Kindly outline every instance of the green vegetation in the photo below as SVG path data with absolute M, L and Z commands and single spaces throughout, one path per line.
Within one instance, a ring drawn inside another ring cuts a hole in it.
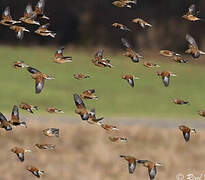
M 152 61 L 160 65 L 160 68 L 147 69 L 140 63 L 134 64 L 127 58 L 121 55 L 122 51 L 115 55 L 105 51 L 105 56 L 109 58 L 115 67 L 112 69 L 107 68 L 105 69 L 94 66 L 91 61 L 94 51 L 88 52 L 84 50 L 74 50 L 66 49 L 64 54 L 73 56 L 73 62 L 65 64 L 56 64 L 52 62 L 53 56 L 56 48 L 14 47 L 9 47 L 1 46 L 0 51 L 1 65 L 0 78 L 1 76 L 0 111 L 10 113 L 13 104 L 18 104 L 23 101 L 29 103 L 40 106 L 40 113 L 46 113 L 45 109 L 52 106 L 64 110 L 67 114 L 74 115 L 74 110 L 73 93 L 80 93 L 85 90 L 92 88 L 96 89 L 96 95 L 99 96 L 99 100 L 95 100 L 85 101 L 88 108 L 95 107 L 98 114 L 105 116 L 134 117 L 157 118 L 199 118 L 196 111 L 200 109 L 205 109 L 205 95 L 204 64 L 202 63 L 203 57 L 198 60 L 193 61 L 187 64 L 180 64 L 170 61 L 166 58 L 153 59 Z M 53 75 L 57 80 L 51 81 L 46 81 L 45 86 L 41 94 L 36 95 L 34 89 L 34 81 L 30 76 L 26 69 L 21 69 L 15 70 L 12 66 L 12 61 L 21 60 L 47 74 Z M 178 77 L 171 77 L 170 86 L 167 88 L 162 85 L 161 77 L 156 76 L 156 71 L 168 70 L 176 73 Z M 141 78 L 135 81 L 135 87 L 131 88 L 127 82 L 121 79 L 121 75 L 128 73 Z M 179 98 L 190 101 L 191 105 L 186 105 L 182 106 L 176 105 L 171 102 L 173 98 Z M 74 79 L 73 73 L 82 73 L 90 75 L 90 79 L 78 80 Z

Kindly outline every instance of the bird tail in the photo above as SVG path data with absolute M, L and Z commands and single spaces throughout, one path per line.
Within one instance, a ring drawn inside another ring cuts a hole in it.
M 55 38 L 56 34 L 57 33 L 49 33 L 49 35 L 54 38 Z

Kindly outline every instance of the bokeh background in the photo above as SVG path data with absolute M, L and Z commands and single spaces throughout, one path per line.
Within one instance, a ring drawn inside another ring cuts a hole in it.
M 27 121 L 28 129 L 16 128 L 11 132 L 0 131 L 1 153 L 0 160 L 1 164 L 0 171 L 2 180 L 20 179 L 18 180 L 35 179 L 25 168 L 26 164 L 31 164 L 45 171 L 45 175 L 41 178 L 52 180 L 59 178 L 64 179 L 83 180 L 88 179 L 93 180 L 138 179 L 148 179 L 147 170 L 139 165 L 133 175 L 128 175 L 127 162 L 119 158 L 120 154 L 134 155 L 136 158 L 162 162 L 165 166 L 159 169 L 156 179 L 174 180 L 178 173 L 188 174 L 193 173 L 196 177 L 205 173 L 203 166 L 205 162 L 204 155 L 204 118 L 198 115 L 196 111 L 205 109 L 204 57 L 202 55 L 197 61 L 184 54 L 188 46 L 185 37 L 188 32 L 195 38 L 201 50 L 205 50 L 204 21 L 191 23 L 181 18 L 193 1 L 163 0 L 152 1 L 144 0 L 138 0 L 138 5 L 130 9 L 113 7 L 112 1 L 98 0 L 77 1 L 63 0 L 59 1 L 46 0 L 45 14 L 51 18 L 49 29 L 54 30 L 57 34 L 55 39 L 44 37 L 40 37 L 33 33 L 26 33 L 22 41 L 17 40 L 14 33 L 6 27 L 0 25 L 0 61 L 1 65 L 0 76 L 1 83 L 0 98 L 0 110 L 9 120 L 12 107 L 24 102 L 39 106 L 39 110 L 33 114 L 20 110 L 20 119 Z M 97 116 L 103 116 L 106 123 L 117 125 L 121 130 L 114 134 L 105 132 L 102 128 L 90 125 L 81 121 L 80 117 L 74 113 L 75 106 L 73 100 L 73 94 L 92 88 L 96 89 L 97 100 L 84 101 L 89 110 L 95 106 Z M 26 69 L 15 70 L 11 64 L 17 60 L 21 60 L 45 73 L 55 76 L 55 81 L 46 81 L 45 86 L 41 94 L 35 95 L 34 83 Z M 28 0 L 17 1 L 13 0 L 0 0 L 0 15 L 6 6 L 10 6 L 13 19 L 17 19 L 22 16 Z M 120 40 L 123 37 L 127 38 L 134 49 L 145 57 L 140 63 L 134 64 L 127 58 L 123 56 L 124 50 Z M 111 60 L 114 68 L 110 69 L 103 69 L 92 65 L 91 60 L 98 49 L 105 49 L 105 57 Z M 161 49 L 168 49 L 176 51 L 189 60 L 187 64 L 179 64 L 158 54 Z M 56 64 L 52 62 L 56 50 L 65 45 L 64 54 L 73 58 L 73 62 L 66 64 Z M 30 148 L 34 152 L 26 154 L 25 163 L 19 162 L 16 156 L 9 151 L 14 146 L 20 146 Z M 192 136 L 190 142 L 186 143 L 183 138 L 182 133 L 177 129 L 181 123 L 197 129 L 197 133 Z M 175 72 L 177 76 L 171 78 L 169 87 L 165 88 L 155 72 L 165 70 Z M 55 127 L 60 128 L 60 138 L 49 138 L 42 135 L 42 130 L 49 127 Z M 57 145 L 57 149 L 53 152 L 40 151 L 33 146 L 37 143 L 52 143 Z M 131 88 L 121 77 L 125 72 L 141 78 L 135 81 L 135 87 Z M 136 17 L 140 17 L 152 24 L 152 28 L 143 29 L 130 21 Z M 112 135 L 117 136 L 124 136 L 128 138 L 128 143 L 111 143 L 107 138 Z M 194 1 L 194 2 L 201 18 L 205 18 L 205 1 Z M 131 33 L 118 30 L 111 26 L 115 21 L 127 25 L 132 31 Z M 172 103 L 174 97 L 190 101 L 190 105 L 179 106 Z M 49 107 L 55 107 L 63 110 L 65 114 L 49 114 L 45 109 Z M 149 61 L 159 64 L 160 68 L 147 69 L 143 65 L 143 61 Z M 90 79 L 76 80 L 72 75 L 76 73 L 82 73 L 90 75 Z M 38 26 L 24 25 L 33 32 Z M 32 0 L 33 8 L 38 0 Z M 42 24 L 49 21 L 41 21 Z

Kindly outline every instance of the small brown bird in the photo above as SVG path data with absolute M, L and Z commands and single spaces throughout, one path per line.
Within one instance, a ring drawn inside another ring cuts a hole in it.
M 183 18 L 189 21 L 193 21 L 191 22 L 196 21 L 202 20 L 201 19 L 197 17 L 199 13 L 199 11 L 196 12 L 195 8 L 196 10 L 195 4 L 194 4 L 190 5 L 190 6 L 187 13 L 181 17 L 183 17 Z
M 19 147 L 15 147 L 11 149 L 12 152 L 16 154 L 20 161 L 23 162 L 24 160 L 24 153 L 29 152 L 31 152 L 31 150 Z
M 143 28 L 147 27 L 145 26 L 151 27 L 153 26 L 142 19 L 140 18 L 136 18 L 132 20 L 132 22 L 138 24 Z
M 179 128 L 182 132 L 184 137 L 185 141 L 188 142 L 190 138 L 190 133 L 194 132 L 195 134 L 196 132 L 196 130 L 194 129 L 192 129 L 184 125 L 180 125 Z
M 128 170 L 130 174 L 133 174 L 136 168 L 136 163 L 137 159 L 136 158 L 132 156 L 120 155 L 120 157 L 126 159 L 124 160 L 128 161 Z
M 39 0 L 35 7 L 35 9 L 33 13 L 37 15 L 37 17 L 44 19 L 45 19 L 49 20 L 50 18 L 46 16 L 45 16 L 44 12 L 45 4 L 45 0 Z
M 20 122 L 19 113 L 18 107 L 15 105 L 14 105 L 12 110 L 11 119 L 12 120 L 8 121 L 11 125 L 16 126 L 22 126 L 26 128 L 27 128 L 26 122 Z
M 59 129 L 55 128 L 48 128 L 43 130 L 43 134 L 50 137 L 59 137 Z
M 63 46 L 62 48 L 58 49 L 54 55 L 55 57 L 53 61 L 56 63 L 61 64 L 69 62 L 72 62 L 72 57 L 68 56 L 64 56 L 63 54 L 64 48 Z
M 104 117 L 96 118 L 95 111 L 94 107 L 93 109 L 90 110 L 89 115 L 88 123 L 90 124 L 101 125 L 101 121 L 105 118 Z
M 159 67 L 161 67 L 157 64 L 155 64 L 151 62 L 144 62 L 143 65 L 148 68 Z
M 179 105 L 188 104 L 188 105 L 191 104 L 187 101 L 186 101 L 179 99 L 173 99 L 172 102 Z
M 80 96 L 82 99 L 93 99 L 97 100 L 98 98 L 95 94 L 94 96 L 95 90 L 96 89 L 91 89 L 87 90 L 81 93 Z
M 189 61 L 183 57 L 178 55 L 175 55 L 172 57 L 175 62 L 180 63 L 187 63 Z
M 41 92 L 44 86 L 45 80 L 52 80 L 56 79 L 52 77 L 43 73 L 42 73 L 38 70 L 32 67 L 27 67 L 27 70 L 32 74 L 31 76 L 35 81 L 35 93 L 38 94 Z
M 23 102 L 19 105 L 20 108 L 27 111 L 31 113 L 34 113 L 33 110 L 37 110 L 40 108 L 38 106 L 34 106 Z
M 110 62 L 110 60 L 106 59 L 103 57 L 104 51 L 105 50 L 98 50 L 96 54 L 94 55 L 94 59 L 92 59 L 92 63 L 99 67 L 107 67 L 112 68 L 113 67 Z
M 0 128 L 4 128 L 6 131 L 11 131 L 12 129 L 11 125 L 4 115 L 0 112 Z
M 186 39 L 189 43 L 189 49 L 186 50 L 185 53 L 191 54 L 193 58 L 199 58 L 201 54 L 204 55 L 205 55 L 205 52 L 202 51 L 198 49 L 198 46 L 196 42 L 192 36 L 188 34 L 186 35 Z
M 74 74 L 74 78 L 80 80 L 88 78 L 90 78 L 90 76 L 79 73 L 80 74 Z
M 118 0 L 111 3 L 114 5 L 114 6 L 122 8 L 123 7 L 131 8 L 133 6 L 129 5 L 126 1 L 120 0 Z
M 153 180 L 155 177 L 157 173 L 157 166 L 164 166 L 160 163 L 156 163 L 146 160 L 138 160 L 137 163 L 141 164 L 145 167 L 148 168 L 148 172 L 150 179 L 151 180 Z
M 17 61 L 13 62 L 13 65 L 12 66 L 16 69 L 24 68 L 25 67 L 30 67 L 28 65 L 24 64 L 24 61 Z
M 118 131 L 119 130 L 116 126 L 107 124 L 103 124 L 103 123 L 99 121 L 101 127 L 107 131 Z
M 127 142 L 127 138 L 123 137 L 110 137 L 112 136 L 108 137 L 108 139 L 112 142 L 120 142 L 118 141 L 123 142 Z
M 135 79 L 139 79 L 139 78 L 132 75 L 125 74 L 127 75 L 123 75 L 122 78 L 122 79 L 127 80 L 131 87 L 134 87 L 134 81 Z
M 0 24 L 7 26 L 14 25 L 14 24 L 21 23 L 21 21 L 16 21 L 12 19 L 10 11 L 10 7 L 9 6 L 5 8 L 2 15 L 2 19 L 0 20 Z
M 126 47 L 126 51 L 123 55 L 130 58 L 132 61 L 133 62 L 135 63 L 140 62 L 138 61 L 142 58 L 143 60 L 144 57 L 135 52 L 131 47 L 127 40 L 123 38 L 121 38 L 122 44 Z
M 204 110 L 201 110 L 197 111 L 200 116 L 205 117 L 205 111 Z
M 52 144 L 35 144 L 35 146 L 42 150 L 55 150 L 56 146 Z
M 75 113 L 80 115 L 82 120 L 88 120 L 89 116 L 89 113 L 83 101 L 78 94 L 75 94 L 73 95 L 75 104 L 77 108 L 76 110 L 75 108 Z
M 44 171 L 38 169 L 33 166 L 29 165 L 25 168 L 29 171 L 35 176 L 39 178 L 40 178 L 41 175 L 44 174 Z
M 47 29 L 50 24 L 48 23 L 46 24 L 45 24 L 39 27 L 34 33 L 35 33 L 42 36 L 52 36 L 50 37 L 55 38 L 56 34 L 55 32 L 54 34 L 54 32 Z
M 64 113 L 62 110 L 51 107 L 52 108 L 47 108 L 47 111 L 50 113 Z
M 160 50 L 160 55 L 166 56 L 167 57 L 180 56 L 180 54 L 178 54 L 173 51 L 169 50 Z
M 169 85 L 170 80 L 170 76 L 175 76 L 177 75 L 171 72 L 165 71 L 162 72 L 157 72 L 157 75 L 162 77 L 162 81 L 165 87 L 168 87 Z
M 118 29 L 125 31 L 132 31 L 124 25 L 119 23 L 113 23 L 112 26 Z
M 24 36 L 24 32 L 30 32 L 30 31 L 26 29 L 27 28 L 20 26 L 14 25 L 9 28 L 17 33 L 16 34 L 17 39 L 22 40 Z
M 24 12 L 24 16 L 19 19 L 21 21 L 27 24 L 31 24 L 34 25 L 32 24 L 40 25 L 40 23 L 34 19 L 38 18 L 37 17 L 37 15 L 33 13 L 32 5 L 29 3 L 26 7 L 26 8 Z

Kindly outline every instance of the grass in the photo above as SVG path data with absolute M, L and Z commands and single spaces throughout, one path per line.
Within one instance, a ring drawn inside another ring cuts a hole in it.
M 18 104 L 22 101 L 40 106 L 40 113 L 46 113 L 45 109 L 52 106 L 64 110 L 67 114 L 74 115 L 73 93 L 80 93 L 85 90 L 92 88 L 96 89 L 96 93 L 99 97 L 99 101 L 85 101 L 88 108 L 95 107 L 99 115 L 107 116 L 130 117 L 163 118 L 198 118 L 196 111 L 200 109 L 205 109 L 205 98 L 204 94 L 205 90 L 204 75 L 204 64 L 202 63 L 203 57 L 195 61 L 194 60 L 187 64 L 180 64 L 170 61 L 166 58 L 158 57 L 158 53 L 145 55 L 147 61 L 158 63 L 162 67 L 151 69 L 147 69 L 140 63 L 135 64 L 122 55 L 122 51 L 114 54 L 105 50 L 105 56 L 111 59 L 111 63 L 115 66 L 113 69 L 103 69 L 95 66 L 90 62 L 96 49 L 92 51 L 66 49 L 64 54 L 73 56 L 73 62 L 61 65 L 52 63 L 53 55 L 56 49 L 54 47 L 50 48 L 28 47 L 11 47 L 1 46 L 0 51 L 1 65 L 0 78 L 1 76 L 0 111 L 10 113 L 13 104 Z M 29 73 L 25 69 L 16 70 L 11 67 L 12 61 L 21 60 L 47 74 L 54 75 L 57 80 L 51 81 L 46 81 L 45 86 L 41 94 L 37 95 L 34 92 L 34 82 L 31 78 Z M 156 71 L 161 71 L 166 70 L 176 72 L 177 76 L 171 78 L 170 86 L 166 88 L 162 85 L 161 78 L 156 75 Z M 132 74 L 141 78 L 135 81 L 135 87 L 131 88 L 126 81 L 121 79 L 121 76 L 126 73 Z M 191 106 L 180 106 L 176 105 L 171 102 L 173 98 L 179 98 L 191 101 Z M 84 73 L 90 75 L 90 79 L 81 80 L 77 80 L 73 78 L 73 73 Z

